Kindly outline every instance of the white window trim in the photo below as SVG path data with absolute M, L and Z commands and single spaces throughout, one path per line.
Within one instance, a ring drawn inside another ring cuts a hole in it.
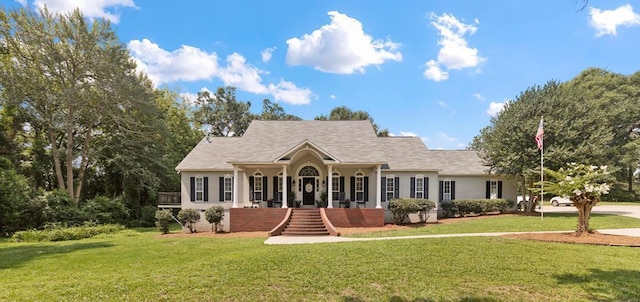
M 395 176 L 393 175 L 387 175 L 386 178 L 385 191 L 386 189 L 386 200 L 389 201 L 392 199 L 397 198 L 395 195 Z M 389 190 L 389 184 L 391 184 L 391 190 Z
M 498 197 L 498 180 L 496 179 L 491 179 L 490 182 L 490 199 L 497 199 Z
M 360 171 L 355 174 L 355 196 L 357 201 L 363 201 L 364 199 L 364 174 Z M 359 182 L 361 185 L 361 187 L 359 189 L 358 186 Z M 360 198 L 358 197 L 359 195 L 360 193 L 362 197 Z
M 332 200 L 339 200 L 340 190 L 340 179 L 341 175 L 337 172 L 334 172 L 331 179 L 332 183 Z
M 200 175 L 199 175 L 195 177 L 195 194 L 194 198 L 195 202 L 203 202 L 204 200 L 204 177 Z
M 450 201 L 451 199 L 451 180 L 447 179 L 446 178 L 443 182 L 443 196 L 442 200 L 445 201 Z
M 424 185 L 425 187 L 424 180 L 424 176 L 422 175 L 416 175 L 415 180 L 415 185 L 414 183 L 415 190 L 414 195 L 416 199 L 424 199 Z M 419 188 L 418 184 L 420 181 L 421 186 Z
M 233 198 L 233 177 L 230 175 L 224 175 L 224 181 L 223 186 L 224 186 L 223 190 L 224 198 L 223 197 L 224 202 L 231 202 Z M 229 186 L 227 188 L 227 181 L 229 182 Z M 228 196 L 230 198 L 227 198 L 227 194 Z M 229 188 L 229 190 L 226 189 Z
M 260 197 L 262 197 L 258 200 L 263 200 L 264 198 L 263 191 L 264 189 L 262 185 L 263 185 L 263 174 L 259 171 L 254 174 L 253 194 L 255 195 L 253 197 L 255 198 L 256 193 L 260 193 Z

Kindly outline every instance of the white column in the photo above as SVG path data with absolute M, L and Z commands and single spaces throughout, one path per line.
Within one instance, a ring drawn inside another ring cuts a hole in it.
M 288 200 L 288 191 L 289 193 L 287 178 L 287 166 L 283 166 L 283 191 L 282 204 L 282 208 L 288 208 L 287 202 Z
M 377 166 L 376 181 L 376 208 L 382 208 L 381 203 L 381 166 L 379 165 Z
M 333 177 L 332 166 L 330 165 L 328 166 L 327 189 L 327 200 L 328 204 L 327 207 L 329 208 L 333 208 L 332 191 L 332 181 Z
M 234 167 L 233 186 L 233 203 L 232 207 L 235 208 L 239 207 L 238 206 L 238 171 L 237 167 Z

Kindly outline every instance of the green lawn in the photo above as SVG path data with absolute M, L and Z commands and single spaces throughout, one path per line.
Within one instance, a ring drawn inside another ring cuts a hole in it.
M 155 239 L 155 233 L 146 230 L 96 239 L 51 243 L 18 243 L 0 242 L 0 301 L 334 301 L 638 301 L 640 270 L 638 263 L 640 248 L 561 244 L 488 237 L 448 238 L 274 246 L 264 245 L 264 238 L 239 239 L 185 238 Z M 476 229 L 494 229 L 494 217 L 475 225 Z M 555 217 L 569 225 L 575 225 L 575 217 Z M 521 223 L 532 228 L 536 221 L 521 216 Z
M 500 232 L 554 231 L 573 230 L 577 229 L 577 213 L 545 213 L 543 219 L 538 216 L 504 216 L 500 215 L 493 217 L 488 217 L 475 220 L 470 220 L 449 224 L 438 223 L 421 227 L 406 229 L 385 231 L 354 235 L 352 237 L 382 237 L 397 236 L 420 235 L 467 233 Z M 640 219 L 623 216 L 600 214 L 591 214 L 590 225 L 591 229 L 640 228 Z

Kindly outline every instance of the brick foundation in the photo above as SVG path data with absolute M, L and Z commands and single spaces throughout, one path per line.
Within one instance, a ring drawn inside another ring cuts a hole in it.
M 231 208 L 229 215 L 230 232 L 270 231 L 277 226 L 285 217 L 288 209 L 284 208 Z M 327 208 L 325 211 L 327 217 L 335 227 L 379 227 L 384 226 L 384 209 L 352 208 Z

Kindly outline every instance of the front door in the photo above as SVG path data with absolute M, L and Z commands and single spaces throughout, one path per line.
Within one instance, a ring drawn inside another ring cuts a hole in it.
M 303 205 L 314 205 L 315 203 L 315 178 L 311 177 L 304 177 L 303 180 Z

